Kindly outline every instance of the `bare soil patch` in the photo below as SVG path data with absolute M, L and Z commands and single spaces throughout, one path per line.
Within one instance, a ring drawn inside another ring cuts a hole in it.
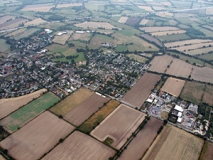
M 18 160 L 28 159 L 32 160 L 36 160 L 40 158 L 41 156 L 47 152 L 57 144 L 60 138 L 65 138 L 74 128 L 74 127 L 47 111 L 35 119 L 19 130 L 1 142 L 0 145 L 2 148 L 7 149 L 9 154 L 13 157 Z
M 138 160 L 143 156 L 146 151 L 150 146 L 154 139 L 157 135 L 157 132 L 161 125 L 162 127 L 163 123 L 163 122 L 159 120 L 152 117 L 150 119 L 145 126 L 137 135 L 131 142 L 128 146 L 127 148 L 118 159 L 119 160 Z
M 101 141 L 105 141 L 108 138 L 112 139 L 113 141 L 111 144 L 111 146 L 115 147 L 116 149 L 120 149 L 131 135 L 143 121 L 145 117 L 145 114 L 127 106 L 123 104 L 122 104 L 114 110 L 102 123 L 91 132 L 91 135 L 95 137 L 99 140 Z
M 52 111 L 54 113 L 58 115 L 62 115 L 63 116 L 74 108 L 78 105 L 80 104 L 88 98 L 93 94 L 93 92 L 85 88 L 80 88 L 62 101 L 56 105 L 51 108 L 50 111 Z
M 7 116 L 8 115 L 19 108 L 25 105 L 34 99 L 37 98 L 42 95 L 42 93 L 46 91 L 46 89 L 43 89 L 39 90 L 35 92 L 22 96 L 15 98 L 4 99 L 0 99 L 0 119 Z
M 170 77 L 170 78 L 167 79 L 167 80 L 161 89 L 161 90 L 170 94 L 176 97 L 177 97 L 179 96 L 181 92 L 183 87 L 184 87 L 185 83 L 185 81 L 183 80 L 178 79 Z
M 163 129 L 163 131 L 162 132 L 155 141 L 149 149 L 145 156 L 144 155 L 143 160 L 163 160 L 167 159 L 178 160 L 193 160 L 198 159 L 204 142 L 202 139 L 195 136 L 182 130 L 172 126 L 168 125 Z
M 208 82 L 213 83 L 213 69 L 206 67 L 198 67 L 194 66 L 193 69 L 192 73 L 191 78 L 192 79 L 203 82 Z
M 123 98 L 122 100 L 138 108 L 140 108 L 150 94 L 152 89 L 153 89 L 155 85 L 161 78 L 161 76 L 159 75 L 149 73 L 145 73 L 131 89 L 126 94 Z
M 60 144 L 55 148 L 48 154 L 43 158 L 41 159 L 44 160 L 70 160 L 106 160 L 113 156 L 115 153 L 116 152 L 112 149 L 103 144 L 96 140 L 91 137 L 84 134 L 76 131 L 67 138 L 64 142 Z
M 167 68 L 167 66 L 171 63 L 174 58 L 170 56 L 166 55 L 162 55 L 164 56 L 159 56 L 153 57 L 155 58 L 151 61 L 150 65 L 151 63 L 151 67 L 149 69 L 150 71 L 154 71 L 160 73 L 164 73 Z
M 77 126 L 78 126 L 84 122 L 87 119 L 101 107 L 108 101 L 109 101 L 109 98 L 105 98 L 94 93 L 94 94 L 87 99 L 65 115 L 64 118 L 71 123 Z
M 175 75 L 173 76 L 188 78 L 191 74 L 193 66 L 190 64 L 186 62 L 179 59 L 174 59 L 173 61 L 167 70 L 166 73 L 170 75 Z

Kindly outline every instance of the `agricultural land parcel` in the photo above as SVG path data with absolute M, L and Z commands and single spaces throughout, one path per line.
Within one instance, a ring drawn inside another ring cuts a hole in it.
M 122 17 L 117 21 L 120 23 L 126 23 L 126 22 L 128 18 L 129 17 Z
M 72 36 L 70 39 L 72 40 L 76 40 L 89 41 L 91 37 L 91 34 L 86 32 L 87 33 L 76 33 L 73 35 Z
M 79 127 L 79 131 L 80 130 L 86 133 L 90 133 L 94 128 L 108 116 L 120 103 L 118 101 L 114 100 L 110 100 L 107 104 L 102 107 L 102 108 L 86 121 Z
M 204 142 L 202 139 L 195 136 L 182 130 L 169 125 L 167 125 L 163 130 L 161 134 L 159 135 L 143 158 L 143 160 L 151 160 L 149 159 L 156 160 L 163 160 L 167 159 L 178 160 L 193 160 L 198 159 Z
M 135 60 L 141 63 L 146 63 L 147 60 L 148 59 L 141 56 L 134 54 L 128 54 L 127 56 L 130 58 Z
M 60 100 L 60 98 L 59 98 L 50 92 L 48 92 L 37 99 L 33 101 L 25 106 L 14 112 L 7 117 L 0 121 L 0 124 L 10 133 L 15 131 L 20 127 L 21 127 L 29 121 L 31 120 L 50 107 Z
M 114 148 L 119 149 L 123 146 L 127 139 L 128 138 L 131 136 L 132 132 L 134 132 L 143 121 L 145 118 L 145 114 L 127 106 L 123 104 L 122 104 L 114 110 L 105 120 L 91 132 L 91 135 L 95 137 L 101 141 L 105 141 L 107 138 L 111 138 L 113 141 L 111 144 L 111 146 L 116 147 Z
M 123 97 L 122 101 L 124 101 L 138 108 L 142 107 L 141 106 L 145 101 L 150 94 L 152 89 L 153 89 L 155 85 L 161 78 L 161 76 L 159 75 L 149 73 L 145 73 L 131 89 L 131 90 L 127 92 L 125 96 Z
M 170 78 L 167 79 L 167 80 L 161 89 L 163 92 L 166 92 L 176 97 L 177 97 L 179 96 L 181 92 L 183 87 L 184 87 L 185 81 L 183 80 L 178 79 L 170 77 Z
M 76 131 L 70 135 L 64 142 L 60 144 L 55 148 L 48 154 L 41 160 L 66 160 L 70 159 L 81 160 L 104 160 L 108 159 L 114 155 L 115 153 L 116 152 L 112 149 L 103 144 L 89 136 L 84 134 Z M 72 154 L 70 154 L 70 151 L 72 151 Z
M 205 86 L 205 84 L 203 84 L 196 82 L 187 81 L 180 96 L 182 99 L 190 101 L 196 104 L 199 104 L 201 101 L 202 96 L 204 92 Z
M 181 30 L 179 28 L 175 27 L 170 27 L 164 26 L 166 27 L 141 27 L 140 30 L 142 30 L 146 32 L 152 33 L 155 32 L 159 32 L 172 31 Z
M 64 45 L 66 42 L 70 37 L 73 32 L 74 31 L 69 31 L 69 32 L 65 34 L 58 36 L 60 35 L 56 35 L 53 40 L 54 43 L 58 43 L 59 44 Z
M 212 85 L 210 86 L 211 85 L 206 85 L 204 94 L 203 98 L 203 102 L 204 102 L 212 106 L 213 106 L 213 97 L 212 99 L 213 91 L 213 86 Z
M 44 20 L 40 18 L 35 18 L 37 19 L 34 19 L 31 21 L 25 23 L 24 26 L 34 26 L 39 25 L 45 23 L 47 23 L 47 21 L 44 21 Z
M 15 19 L 15 16 L 5 15 L 7 16 L 0 17 L 0 24 L 2 24 L 8 21 L 8 20 L 12 20 Z
M 94 94 L 87 99 L 83 102 L 77 106 L 65 115 L 64 118 L 65 119 L 71 123 L 77 126 L 79 126 L 80 125 L 94 113 L 99 110 L 99 108 L 103 106 L 108 100 L 109 102 L 109 98 L 105 98 L 94 93 Z
M 0 160 L 6 160 L 1 154 L 0 156 Z
M 0 119 L 4 117 L 5 117 L 11 113 L 24 105 L 25 105 L 34 99 L 37 98 L 42 95 L 42 93 L 46 91 L 46 89 L 42 89 L 40 90 L 39 90 L 35 92 L 22 96 L 15 98 L 4 99 L 0 99 Z
M 184 52 L 187 54 L 190 55 L 194 56 L 192 55 L 199 55 L 203 54 L 210 53 L 213 51 L 213 47 L 204 47 L 197 49 Z
M 200 67 L 194 66 L 193 69 L 191 76 L 191 79 L 203 82 L 208 82 L 213 83 L 213 70 L 212 68 L 204 67 Z
M 6 37 L 11 37 L 12 38 L 22 34 L 22 32 L 23 34 L 25 30 L 26 32 L 27 28 L 21 28 L 19 29 L 14 31 L 6 35 Z
M 73 7 L 82 6 L 82 3 L 69 3 L 65 4 L 58 4 L 56 8 L 62 8 L 69 7 Z
M 74 108 L 83 102 L 93 94 L 94 92 L 91 91 L 85 88 L 80 88 L 62 101 L 56 105 L 51 108 L 50 111 L 58 115 L 62 115 L 63 116 L 69 112 Z
M 0 39 L 0 52 L 5 52 L 10 50 L 10 45 L 6 43 L 6 40 L 2 39 Z
M 91 28 L 95 29 L 100 28 L 110 29 L 117 28 L 109 23 L 105 22 L 82 22 L 84 23 L 75 24 L 76 27 L 80 27 L 85 29 L 90 28 Z
M 66 122 L 58 118 L 58 117 L 47 111 L 46 111 L 22 128 L 10 136 L 8 137 L 0 143 L 1 147 L 8 150 L 8 153 L 16 159 L 18 160 L 22 160 L 27 159 L 34 160 L 38 159 L 43 155 L 49 151 L 51 149 L 58 143 L 59 139 L 64 138 L 75 128 Z
M 22 10 L 24 11 L 28 11 L 43 12 L 47 12 L 52 8 L 55 6 L 52 4 L 39 4 L 37 5 L 29 5 L 25 6 Z
M 119 160 L 138 160 L 144 155 L 146 151 L 150 146 L 157 135 L 157 132 L 160 127 L 161 126 L 163 125 L 162 121 L 159 120 L 152 117 L 150 119 L 142 130 L 139 131 L 137 135 L 131 142 L 128 146 L 127 148 L 118 159 Z
M 30 28 L 28 29 L 22 33 L 16 36 L 15 37 L 16 41 L 17 40 L 24 38 L 25 38 L 31 35 L 39 30 L 38 28 Z
M 213 144 L 209 142 L 206 141 L 203 148 L 202 153 L 199 159 L 200 160 L 212 160 L 213 158 L 213 151 L 212 153 L 213 148 Z
M 9 21 L 6 22 L 2 24 L 0 24 L 0 30 L 3 30 L 8 29 L 15 28 L 22 24 L 23 23 L 27 22 L 29 20 L 27 20 L 23 18 L 16 18 L 16 19 Z

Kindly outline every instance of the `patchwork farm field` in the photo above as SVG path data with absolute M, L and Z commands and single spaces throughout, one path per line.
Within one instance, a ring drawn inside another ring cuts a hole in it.
M 91 132 L 91 135 L 103 142 L 110 138 L 113 142 L 111 144 L 114 148 L 119 149 L 123 146 L 126 141 L 131 135 L 143 121 L 145 118 L 145 114 L 127 106 L 123 104 L 120 105 L 114 110 L 104 121 Z
M 124 151 L 118 159 L 119 160 L 138 160 L 144 155 L 146 151 L 150 146 L 157 135 L 157 132 L 161 125 L 162 127 L 163 123 L 163 122 L 159 120 L 152 117 L 151 117 L 149 121 L 147 123 L 142 130 L 139 131 L 135 138 L 131 141 L 126 150 L 124 150 Z
M 212 160 L 213 158 L 213 151 L 212 153 L 213 148 L 213 144 L 209 142 L 205 142 L 204 146 L 202 150 L 201 156 L 200 156 L 199 160 Z
M 76 33 L 69 39 L 74 40 L 78 40 L 89 41 L 91 37 L 91 34 L 89 33 L 82 33 L 84 34 L 78 33 Z
M 118 101 L 114 100 L 113 100 L 111 100 L 105 105 L 91 117 L 86 121 L 79 127 L 79 130 L 83 131 L 85 133 L 89 133 L 101 122 L 120 104 Z
M 105 22 L 82 22 L 84 23 L 75 24 L 76 27 L 80 27 L 85 29 L 90 28 L 91 28 L 95 29 L 100 28 L 110 29 L 117 28 L 109 23 Z
M 183 80 L 178 79 L 170 77 L 170 78 L 167 79 L 167 80 L 161 89 L 161 91 L 166 92 L 176 97 L 177 97 L 179 96 L 181 92 L 183 87 L 184 87 L 185 83 L 185 81 Z
M 148 59 L 138 55 L 134 54 L 128 54 L 127 56 L 130 58 L 135 60 L 141 63 L 146 63 L 146 62 Z
M 179 28 L 175 27 L 170 27 L 164 26 L 166 27 L 141 27 L 140 30 L 142 30 L 146 32 L 152 33 L 153 32 L 157 32 L 172 31 L 179 30 Z
M 53 105 L 61 99 L 53 94 L 54 93 L 48 92 L 37 99 L 33 101 L 25 106 L 14 112 L 7 117 L 1 120 L 0 123 L 4 128 L 6 130 L 10 133 L 14 132 L 15 131 L 34 118 L 47 109 Z
M 140 108 L 145 101 L 147 99 L 155 85 L 161 78 L 161 76 L 159 75 L 149 73 L 145 73 L 131 89 L 126 94 L 122 99 L 122 101 L 124 101 L 138 108 Z
M 80 125 L 94 113 L 99 110 L 99 108 L 103 106 L 108 100 L 109 102 L 109 98 L 105 98 L 94 93 L 93 95 L 88 98 L 83 102 L 77 106 L 65 115 L 64 118 L 65 119 L 69 122 L 75 125 L 75 126 L 79 126 Z
M 31 21 L 25 23 L 24 26 L 34 26 L 39 25 L 45 23 L 46 23 L 48 22 L 40 18 L 35 18 L 37 19 L 34 19 Z
M 188 78 L 191 74 L 193 66 L 190 64 L 184 61 L 177 59 L 173 59 L 172 62 L 167 69 L 166 74 L 177 76 L 177 77 L 181 77 Z
M 154 37 L 165 43 L 168 42 L 176 41 L 185 40 L 191 39 L 191 37 L 190 37 L 186 34 L 184 33 L 180 33 L 182 34 L 172 34 L 168 35 L 156 36 Z
M 48 12 L 52 7 L 53 9 L 54 5 L 50 3 L 48 4 L 49 3 L 45 4 L 41 4 L 33 5 L 28 5 L 26 6 L 21 10 L 25 11 L 29 11 L 42 12 Z
M 5 149 L 7 149 L 9 154 L 13 157 L 18 160 L 30 159 L 31 160 L 37 160 L 55 146 L 59 141 L 59 139 L 64 138 L 73 130 L 74 130 L 74 127 L 51 113 L 47 111 L 46 111 L 19 130 L 4 140 L 0 142 L 0 146 Z
M 153 57 L 155 58 L 151 61 L 150 65 L 151 63 L 151 68 L 150 66 L 149 70 L 152 71 L 160 73 L 164 73 L 166 70 L 168 65 L 170 65 L 170 64 L 173 60 L 174 58 L 170 56 L 166 55 L 162 55 L 164 56 L 159 56 Z
M 25 33 L 23 32 L 27 30 L 27 28 L 22 28 L 17 30 L 16 30 L 6 35 L 6 37 L 11 37 L 12 38 L 17 36 L 23 33 Z
M 18 27 L 19 25 L 28 21 L 27 19 L 21 18 L 16 18 L 18 19 L 11 20 L 6 22 L 2 24 L 0 24 L 0 30 L 2 30 L 14 28 Z
M 198 67 L 194 66 L 193 69 L 191 76 L 191 79 L 203 82 L 208 82 L 213 83 L 213 70 L 212 68 L 204 67 Z
M 167 125 L 163 130 L 162 132 L 157 138 L 147 152 L 143 158 L 143 160 L 163 160 L 167 159 L 178 160 L 194 160 L 198 159 L 204 142 L 203 139 L 197 137 L 187 132 L 169 125 Z
M 80 88 L 69 96 L 67 97 L 62 101 L 51 108 L 50 111 L 58 115 L 62 115 L 63 116 L 69 112 L 74 108 L 83 102 L 88 98 L 93 95 L 94 92 L 91 91 L 85 88 Z
M 60 144 L 44 157 L 42 160 L 66 160 L 70 159 L 75 160 L 106 160 L 114 156 L 115 152 L 114 150 L 110 148 L 98 141 L 89 136 L 77 131 L 76 131 L 70 135 L 64 142 Z M 70 154 L 70 151 L 72 151 L 72 154 Z
M 56 35 L 53 40 L 54 43 L 58 43 L 59 44 L 64 45 L 66 42 L 70 37 L 73 32 L 74 31 L 70 31 L 66 34 L 62 34 L 64 35 L 58 36 Z
M 204 94 L 203 98 L 203 102 L 204 102 L 212 106 L 213 106 L 213 97 L 212 99 L 213 91 L 213 86 L 212 85 L 210 86 L 211 85 L 206 85 Z
M 128 17 L 122 17 L 117 21 L 120 23 L 126 23 L 126 22 L 128 19 Z
M 15 37 L 16 40 L 21 40 L 19 39 L 25 38 L 30 36 L 36 32 L 40 30 L 37 28 L 30 28 L 26 30 L 22 33 L 16 36 Z
M 14 111 L 21 107 L 25 105 L 34 99 L 37 98 L 43 94 L 43 92 L 44 92 L 48 91 L 46 89 L 43 89 L 39 90 L 35 92 L 22 96 L 16 98 L 0 99 L 0 119 L 5 117 Z
M 197 49 L 193 50 L 187 51 L 185 53 L 193 56 L 194 55 L 200 55 L 210 53 L 213 51 L 213 47 L 204 47 L 202 48 Z
M 65 4 L 58 4 L 56 8 L 62 8 L 69 7 L 73 7 L 82 6 L 82 3 L 69 3 Z
M 151 35 L 154 36 L 161 36 L 168 35 L 181 34 L 187 32 L 184 30 L 175 30 L 173 31 L 169 31 L 155 32 L 151 32 Z
M 182 99 L 190 101 L 196 104 L 199 104 L 201 101 L 202 96 L 204 92 L 205 86 L 204 84 L 199 83 L 195 82 L 187 81 L 180 96 Z

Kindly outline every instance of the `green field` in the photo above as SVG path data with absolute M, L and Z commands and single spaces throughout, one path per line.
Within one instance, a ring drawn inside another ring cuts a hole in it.
M 168 42 L 177 41 L 190 39 L 190 37 L 188 35 L 184 34 L 173 34 L 175 35 L 171 34 L 173 35 L 158 36 L 155 37 L 161 41 Z
M 21 34 L 15 37 L 16 40 L 20 40 L 20 39 L 29 37 L 30 36 L 39 30 L 38 28 L 30 28 L 28 29 Z
M 0 123 L 7 131 L 12 132 L 16 131 L 17 129 L 21 127 L 28 122 L 37 116 L 44 111 L 52 106 L 57 102 L 61 99 L 60 98 L 49 92 L 28 104 L 16 111 L 1 121 Z
M 6 40 L 2 39 L 0 39 L 0 52 L 9 52 L 10 50 L 10 45 L 6 43 Z

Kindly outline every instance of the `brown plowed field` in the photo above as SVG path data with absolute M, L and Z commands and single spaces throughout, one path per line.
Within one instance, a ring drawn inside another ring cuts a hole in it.
M 9 29 L 18 27 L 19 25 L 28 21 L 27 19 L 19 18 L 15 19 L 4 23 L 2 24 L 0 24 L 0 30 Z
M 150 64 L 151 64 L 151 67 L 148 69 L 151 71 L 159 72 L 160 73 L 164 73 L 167 68 L 167 67 L 171 62 L 174 58 L 170 56 L 166 55 L 162 55 L 164 56 L 157 56 L 152 60 Z
M 213 69 L 206 67 L 201 68 L 203 67 L 193 67 L 192 76 L 191 74 L 191 79 L 198 80 L 196 81 L 208 82 L 213 83 Z
M 161 76 L 159 75 L 149 73 L 145 73 L 131 89 L 131 90 L 127 92 L 125 96 L 123 97 L 122 101 L 124 101 L 138 108 L 140 108 L 150 94 L 152 89 L 153 89 L 155 85 L 161 78 Z
M 0 145 L 2 148 L 7 149 L 9 154 L 13 157 L 18 160 L 36 160 L 38 159 L 44 154 L 54 147 L 58 142 L 60 138 L 64 138 L 75 128 L 66 122 L 60 119 L 51 113 L 47 111 L 42 114 L 22 128 L 1 142 Z
M 157 138 L 149 149 L 145 156 L 144 155 L 143 160 L 196 160 L 198 159 L 204 142 L 203 139 L 197 137 L 187 132 L 172 126 L 168 125 L 163 129 L 162 133 L 157 137 Z
M 213 86 L 207 85 L 206 86 L 206 87 L 203 98 L 203 102 L 204 102 L 212 106 L 213 106 L 213 96 L 212 98 L 213 92 Z
M 46 91 L 46 89 L 42 89 L 40 90 L 39 90 L 35 92 L 22 96 L 16 98 L 0 99 L 0 119 L 7 116 L 8 115 L 19 108 L 25 105 L 31 101 L 35 98 L 38 98 L 42 93 Z
M 161 90 L 170 94 L 176 97 L 177 97 L 179 96 L 181 92 L 183 87 L 184 87 L 185 83 L 185 81 L 183 80 L 178 79 L 170 77 L 170 78 L 167 79 L 167 80 L 161 89 Z
M 56 105 L 51 108 L 50 111 L 51 111 L 56 114 L 59 115 L 65 116 L 64 115 L 66 114 L 78 105 L 84 101 L 91 96 L 94 92 L 91 91 L 85 88 L 80 88 L 62 101 Z
M 111 145 L 117 149 L 119 149 L 123 146 L 126 141 L 137 128 L 143 121 L 145 117 L 145 114 L 127 106 L 123 104 L 122 104 L 114 110 L 102 123 L 91 132 L 91 135 L 95 137 L 99 140 L 101 141 L 105 141 L 108 137 L 112 139 L 113 139 L 113 143 Z
M 103 144 L 89 136 L 86 135 L 80 132 L 76 131 L 67 138 L 64 142 L 60 144 L 55 148 L 48 154 L 41 160 L 106 160 L 110 158 L 108 157 L 113 157 L 113 156 L 115 153 L 116 152 L 112 149 Z
M 202 151 L 202 153 L 199 159 L 200 160 L 212 160 L 213 158 L 213 151 L 212 153 L 213 149 L 213 144 L 209 142 L 206 141 Z
M 137 135 L 131 142 L 128 146 L 127 148 L 118 159 L 119 160 L 139 160 L 143 155 L 149 147 L 153 141 L 156 136 L 157 136 L 157 132 L 160 127 L 161 125 L 162 127 L 163 122 L 159 120 L 152 117 L 150 119 L 145 126 Z
M 78 126 L 84 122 L 87 119 L 101 107 L 108 101 L 109 101 L 109 98 L 104 98 L 94 93 L 94 94 L 82 103 L 76 107 L 64 116 L 65 119 L 71 123 L 77 126 Z
M 167 69 L 166 74 L 173 75 L 179 77 L 181 77 L 188 78 L 191 73 L 193 66 L 191 64 L 187 63 L 184 61 L 178 59 L 174 59 L 169 68 Z

